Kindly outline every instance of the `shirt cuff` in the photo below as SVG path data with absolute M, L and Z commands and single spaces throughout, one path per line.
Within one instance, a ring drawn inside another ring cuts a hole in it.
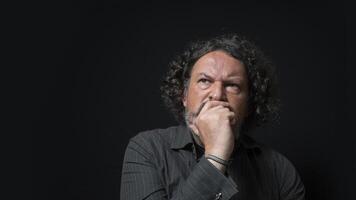
M 203 156 L 197 164 L 191 174 L 189 181 L 192 185 L 196 185 L 199 187 L 195 188 L 200 194 L 208 199 L 214 199 L 227 200 L 229 199 L 238 192 L 237 185 L 229 175 L 225 175 L 219 170 Z M 196 183 L 192 183 L 192 182 L 198 181 Z

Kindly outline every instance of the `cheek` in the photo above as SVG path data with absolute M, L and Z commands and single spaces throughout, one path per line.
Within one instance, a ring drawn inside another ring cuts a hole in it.
M 231 106 L 236 115 L 244 117 L 247 115 L 248 105 L 247 98 L 242 98 L 235 97 L 231 98 L 228 98 L 229 103 Z
M 191 108 L 195 108 L 200 106 L 201 102 L 206 98 L 207 94 L 205 91 L 193 86 L 194 87 L 190 87 L 187 93 L 186 100 L 186 105 L 184 106 Z

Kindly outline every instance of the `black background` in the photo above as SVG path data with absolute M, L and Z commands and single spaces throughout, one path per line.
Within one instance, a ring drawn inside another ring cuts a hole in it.
M 23 126 L 32 132 L 31 149 L 27 154 L 32 154 L 32 194 L 34 199 L 119 199 L 120 177 L 123 155 L 129 138 L 143 130 L 166 127 L 176 124 L 173 118 L 164 107 L 160 98 L 159 86 L 166 71 L 168 62 L 190 41 L 228 31 L 233 31 L 246 36 L 256 42 L 277 66 L 278 70 L 282 107 L 280 123 L 259 129 L 252 135 L 257 140 L 273 147 L 288 157 L 298 169 L 306 187 L 308 200 L 355 199 L 355 129 L 352 123 L 354 103 L 354 93 L 351 52 L 352 31 L 349 25 L 352 20 L 348 14 L 353 10 L 339 2 L 335 3 L 262 3 L 241 1 L 208 3 L 203 1 L 195 3 L 155 3 L 104 1 L 62 2 L 56 3 L 38 3 L 29 10 L 30 18 L 26 15 L 20 16 L 27 24 L 26 33 L 32 37 L 27 38 L 31 45 L 27 52 L 32 59 L 31 63 L 23 67 L 23 77 L 18 78 L 26 96 L 22 106 L 26 114 L 22 116 L 26 122 Z

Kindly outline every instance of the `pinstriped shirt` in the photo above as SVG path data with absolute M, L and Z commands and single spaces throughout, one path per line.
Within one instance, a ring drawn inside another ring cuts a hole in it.
M 185 126 L 175 126 L 165 129 L 158 129 L 142 132 L 131 139 L 126 149 L 123 163 L 120 194 L 121 200 L 140 200 L 144 199 L 155 200 L 163 200 L 167 199 L 178 200 L 208 200 L 212 199 L 233 200 L 256 200 L 260 199 L 267 200 L 303 200 L 305 195 L 304 186 L 296 170 L 289 160 L 279 153 L 263 145 L 256 143 L 253 139 L 246 135 L 242 134 L 236 143 L 237 144 L 232 156 L 233 161 L 229 166 L 225 175 L 217 169 L 203 156 L 205 150 L 195 143 L 190 130 Z

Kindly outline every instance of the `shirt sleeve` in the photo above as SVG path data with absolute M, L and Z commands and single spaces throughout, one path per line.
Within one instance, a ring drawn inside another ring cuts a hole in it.
M 293 165 L 287 158 L 280 154 L 278 156 L 277 162 L 278 160 L 277 165 L 279 169 L 277 171 L 279 172 L 278 176 L 279 182 L 280 199 L 283 200 L 305 200 L 305 190 L 304 185 L 297 171 Z
M 152 152 L 150 152 L 148 148 L 143 148 L 145 146 L 134 140 L 131 140 L 127 147 L 124 158 L 122 172 L 120 198 L 123 200 L 139 200 L 143 199 L 154 200 L 163 200 L 168 199 L 168 195 L 166 189 L 163 178 L 163 174 L 161 174 L 157 171 Z M 228 200 L 235 194 L 238 192 L 236 185 L 230 177 L 225 175 L 203 157 L 195 166 L 185 181 L 181 182 L 178 187 L 177 192 L 169 199 L 176 200 L 200 200 L 215 199 Z

